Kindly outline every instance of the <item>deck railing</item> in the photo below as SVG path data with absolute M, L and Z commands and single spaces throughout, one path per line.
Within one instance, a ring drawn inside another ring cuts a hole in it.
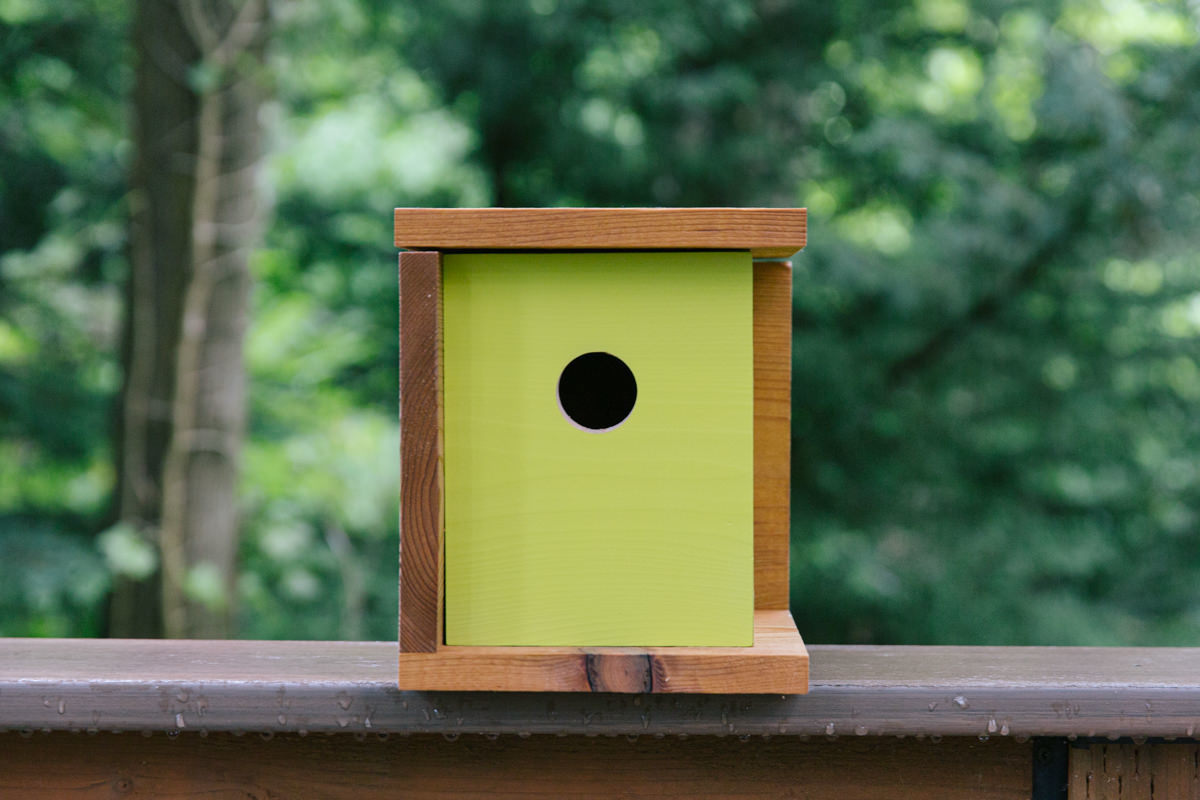
M 804 696 L 626 695 L 402 692 L 396 688 L 396 643 L 309 642 L 47 640 L 0 639 L 0 796 L 201 796 L 358 797 L 389 794 L 406 796 L 657 797 L 779 796 L 818 797 L 1200 798 L 1200 649 L 812 646 L 810 694 Z

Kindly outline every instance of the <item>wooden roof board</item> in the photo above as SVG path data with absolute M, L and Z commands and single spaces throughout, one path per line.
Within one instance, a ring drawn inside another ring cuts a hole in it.
M 806 245 L 807 209 L 745 208 L 396 208 L 394 219 L 395 247 L 412 250 L 747 250 L 756 258 L 787 258 Z

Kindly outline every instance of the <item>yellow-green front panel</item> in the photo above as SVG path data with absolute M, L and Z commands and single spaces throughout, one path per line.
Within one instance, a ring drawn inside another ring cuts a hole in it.
M 445 598 L 446 642 L 451 645 L 747 646 L 753 643 L 753 418 L 752 263 L 749 253 L 690 253 L 450 254 L 444 258 Z M 579 355 L 594 352 L 612 353 L 628 365 L 637 382 L 637 399 L 625 422 L 610 430 L 595 433 L 571 424 L 560 407 L 557 388 L 563 369 Z

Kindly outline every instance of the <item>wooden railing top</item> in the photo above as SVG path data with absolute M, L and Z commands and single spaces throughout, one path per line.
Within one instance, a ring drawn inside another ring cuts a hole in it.
M 1200 728 L 1200 649 L 811 646 L 811 693 L 806 696 L 684 696 L 402 692 L 395 687 L 396 643 L 342 642 L 149 641 L 0 639 L 0 730 L 347 732 L 364 733 L 498 733 L 722 735 L 1135 736 L 1193 737 Z

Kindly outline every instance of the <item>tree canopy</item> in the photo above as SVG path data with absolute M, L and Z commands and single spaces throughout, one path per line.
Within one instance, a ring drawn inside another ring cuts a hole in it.
M 1200 137 L 1200 7 L 1182 0 L 933 0 L 821 3 L 804 0 L 567 0 L 406 2 L 297 0 L 277 6 L 267 72 L 265 192 L 273 215 L 249 263 L 255 286 L 246 345 L 250 410 L 242 467 L 238 636 L 270 638 L 395 638 L 397 502 L 395 263 L 389 240 L 394 205 L 772 205 L 810 208 L 810 246 L 795 258 L 792 514 L 792 611 L 808 642 L 1052 644 L 1195 644 L 1200 638 Z M 106 630 L 105 598 L 116 577 L 154 573 L 158 555 L 114 517 L 114 417 L 121 381 L 122 287 L 129 272 L 131 23 L 123 2 L 64 0 L 52 11 L 25 0 L 0 0 L 0 572 L 0 635 L 100 635 Z M 193 597 L 217 602 L 213 581 L 198 573 L 186 584 Z M 205 64 L 186 65 L 201 85 Z

